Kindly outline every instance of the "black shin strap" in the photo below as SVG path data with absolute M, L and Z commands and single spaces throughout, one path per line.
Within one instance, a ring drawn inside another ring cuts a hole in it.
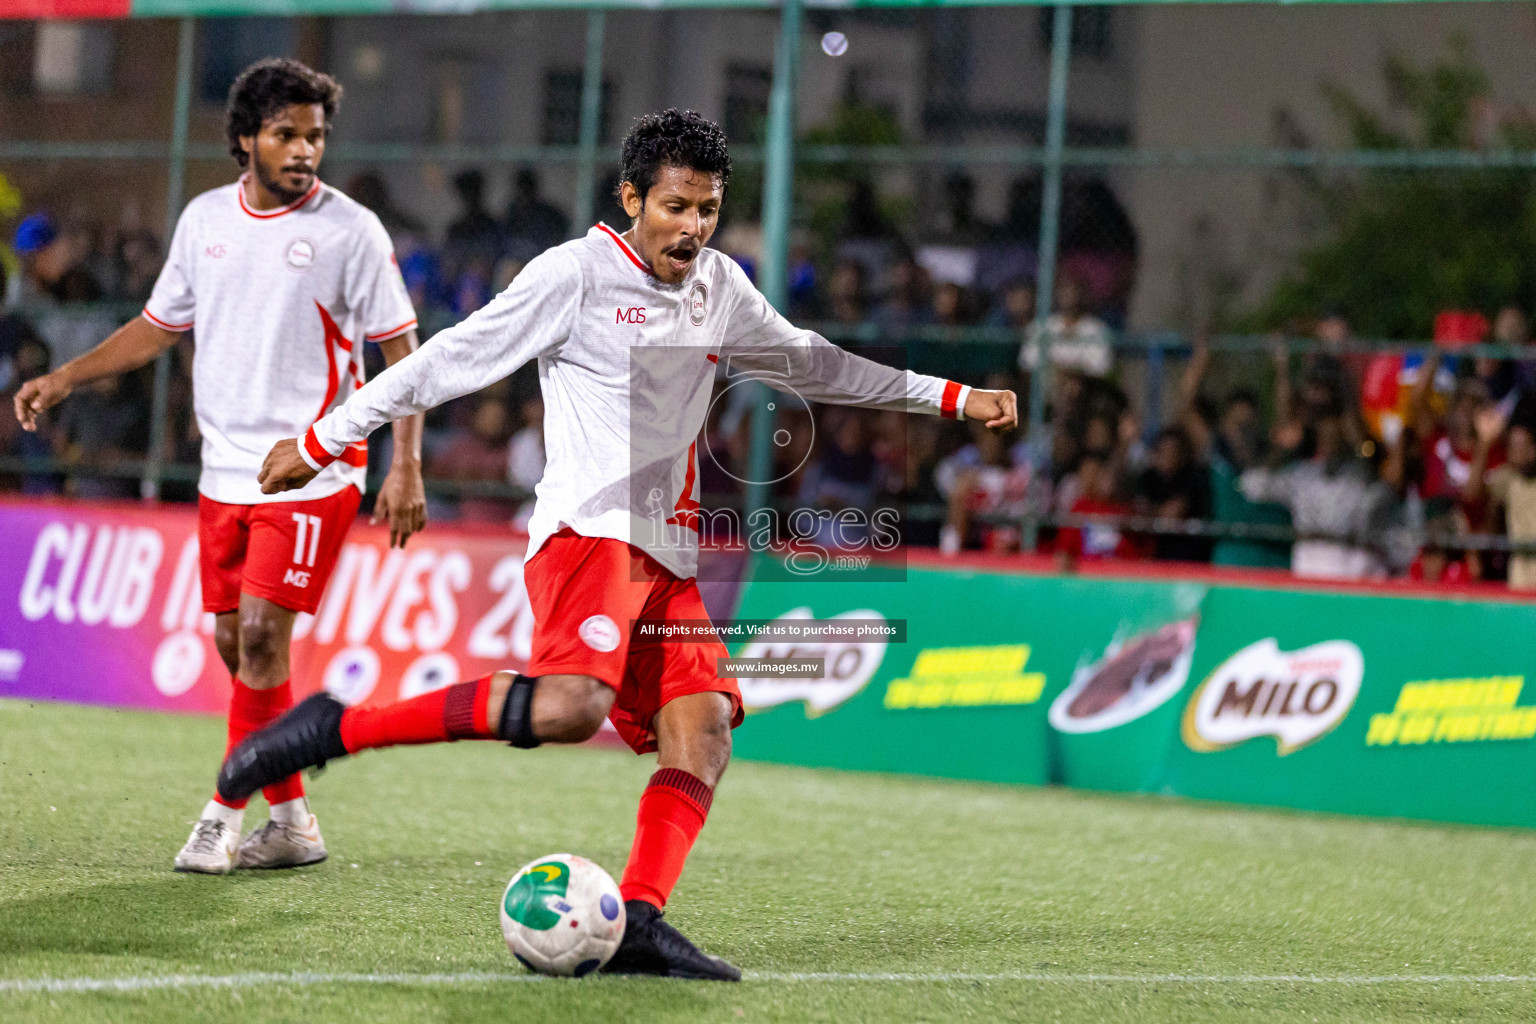
M 531 749 L 540 745 L 540 741 L 534 733 L 531 720 L 533 695 L 536 679 L 519 674 L 514 679 L 504 701 L 498 732 L 500 737 L 516 748 Z

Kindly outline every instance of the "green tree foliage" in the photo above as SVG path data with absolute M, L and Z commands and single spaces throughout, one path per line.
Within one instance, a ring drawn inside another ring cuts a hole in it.
M 1536 292 L 1536 174 L 1524 169 L 1443 169 L 1330 172 L 1330 177 L 1306 176 L 1307 187 L 1323 216 L 1325 240 L 1305 251 L 1257 314 L 1260 326 L 1277 326 L 1330 309 L 1345 312 L 1360 335 L 1402 339 L 1427 338 L 1436 312 L 1448 309 L 1476 309 L 1491 313 L 1504 303 L 1527 303 Z M 1379 113 L 1339 86 L 1325 86 L 1325 96 L 1357 148 L 1379 150 L 1523 150 L 1536 148 L 1536 128 L 1526 116 L 1493 120 L 1488 77 L 1459 40 L 1447 56 L 1423 67 L 1398 56 L 1387 57 L 1382 68 L 1393 109 Z

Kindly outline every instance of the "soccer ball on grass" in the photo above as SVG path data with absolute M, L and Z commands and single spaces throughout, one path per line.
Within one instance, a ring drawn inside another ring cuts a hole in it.
M 599 865 L 582 857 L 561 853 L 540 858 L 522 867 L 510 881 L 501 903 L 500 917 L 503 934 L 513 955 L 528 968 L 540 974 L 581 977 L 598 969 L 611 958 L 622 940 L 626 919 L 624 906 L 615 882 Z

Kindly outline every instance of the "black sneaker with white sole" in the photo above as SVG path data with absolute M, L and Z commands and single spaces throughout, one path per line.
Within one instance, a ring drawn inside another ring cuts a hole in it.
M 626 901 L 626 930 L 619 949 L 602 970 L 612 974 L 643 974 L 701 980 L 736 981 L 741 980 L 741 971 L 724 960 L 704 953 L 663 919 L 662 911 L 643 899 Z
M 328 762 L 348 755 L 341 739 L 340 722 L 345 705 L 323 690 L 303 700 L 276 721 L 242 740 L 224 761 L 217 780 L 218 794 L 226 801 L 242 801 L 257 791 L 303 770 L 322 768 Z

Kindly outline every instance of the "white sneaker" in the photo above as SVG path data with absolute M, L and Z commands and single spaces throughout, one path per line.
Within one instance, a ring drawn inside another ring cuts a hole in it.
M 305 827 L 277 820 L 270 820 L 240 841 L 234 866 L 244 869 L 268 869 L 300 866 L 324 861 L 328 855 L 315 815 L 311 814 Z
M 239 841 L 238 824 L 232 827 L 228 822 L 215 818 L 203 818 L 197 822 L 187 842 L 175 858 L 174 869 L 179 872 L 190 872 L 212 874 L 227 874 L 233 870 Z

